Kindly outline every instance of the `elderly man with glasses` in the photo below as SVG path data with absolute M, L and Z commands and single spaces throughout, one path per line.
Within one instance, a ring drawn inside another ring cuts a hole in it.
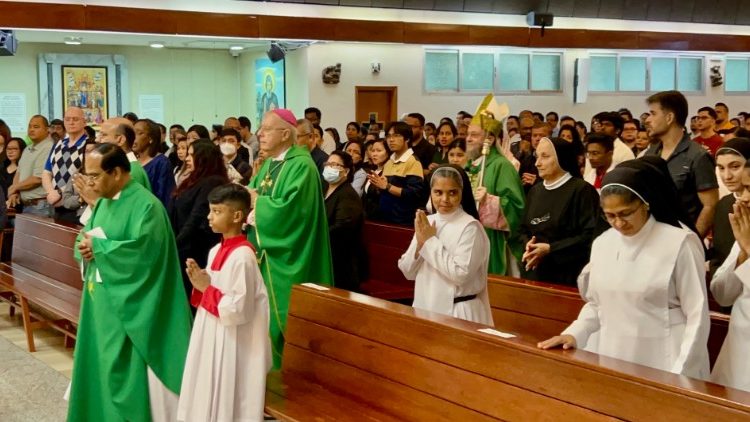
M 264 114 L 259 133 L 260 152 L 266 157 L 262 166 L 250 182 L 253 210 L 248 219 L 248 240 L 254 245 L 263 277 L 270 295 L 271 323 L 270 330 L 273 349 L 274 368 L 280 368 L 284 342 L 283 333 L 285 328 L 292 285 L 310 282 L 331 286 L 333 278 L 331 254 L 328 226 L 319 173 L 308 150 L 301 147 L 298 138 L 298 125 L 294 114 L 286 109 L 275 109 Z M 299 131 L 303 136 L 312 132 Z

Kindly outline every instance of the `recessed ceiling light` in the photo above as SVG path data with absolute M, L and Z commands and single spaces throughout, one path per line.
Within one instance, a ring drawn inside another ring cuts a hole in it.
M 237 45 L 233 45 L 228 48 L 232 51 L 241 51 L 245 48 L 243 46 Z
M 165 44 L 161 42 L 154 41 L 149 43 L 149 46 L 153 48 L 161 48 L 165 47 Z
M 68 45 L 81 45 L 82 43 L 82 38 L 80 37 L 74 37 L 70 36 L 64 38 L 64 43 Z

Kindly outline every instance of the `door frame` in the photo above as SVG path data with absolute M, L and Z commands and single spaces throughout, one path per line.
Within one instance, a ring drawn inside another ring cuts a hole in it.
M 391 102 L 390 106 L 391 114 L 387 119 L 382 119 L 387 122 L 395 121 L 397 120 L 398 86 L 355 86 L 355 118 L 356 120 L 357 104 L 358 106 L 359 94 L 360 92 L 389 91 L 391 94 Z

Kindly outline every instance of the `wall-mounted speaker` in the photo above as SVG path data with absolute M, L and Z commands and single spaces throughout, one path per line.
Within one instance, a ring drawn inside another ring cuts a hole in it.
M 285 51 L 278 43 L 272 42 L 269 49 L 267 53 L 268 58 L 274 63 L 284 59 L 285 55 Z
M 9 30 L 0 29 L 0 56 L 11 56 L 15 55 L 17 50 L 18 42 L 13 31 Z

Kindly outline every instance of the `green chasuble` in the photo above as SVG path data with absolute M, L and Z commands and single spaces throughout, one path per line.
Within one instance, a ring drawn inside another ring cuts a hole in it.
M 141 164 L 137 161 L 131 161 L 131 170 L 130 174 L 132 180 L 138 183 L 143 186 L 150 191 L 152 191 L 151 185 L 147 175 Z
M 525 204 L 525 197 L 518 173 L 511 162 L 494 148 L 490 148 L 490 154 L 487 156 L 483 184 L 487 189 L 488 194 L 500 197 L 500 204 L 510 229 L 510 233 L 503 231 L 489 229 L 485 228 L 491 244 L 489 267 L 488 272 L 491 274 L 506 275 L 508 270 L 506 251 L 506 246 L 520 264 L 524 247 L 519 237 L 519 227 L 523 216 Z M 474 166 L 470 163 L 467 170 L 474 188 L 476 187 L 481 166 Z
M 117 199 L 99 198 L 83 231 L 102 231 L 105 239 L 92 234 L 93 261 L 82 261 L 85 273 L 68 413 L 68 421 L 147 421 L 151 419 L 147 370 L 147 365 L 168 389 L 179 394 L 191 328 L 191 316 L 182 281 L 175 240 L 167 214 L 160 201 L 139 184 L 131 180 L 120 193 Z M 82 260 L 76 247 L 76 259 Z
M 319 172 L 309 153 L 300 147 L 293 146 L 287 152 L 283 161 L 267 159 L 257 174 L 251 181 L 249 187 L 257 190 L 259 195 L 255 207 L 255 226 L 248 226 L 248 239 L 256 248 L 259 263 L 269 295 L 271 319 L 270 330 L 273 349 L 274 368 L 280 369 L 284 343 L 283 334 L 286 324 L 291 285 L 309 282 L 325 285 L 333 285 L 332 264 L 327 220 Z

